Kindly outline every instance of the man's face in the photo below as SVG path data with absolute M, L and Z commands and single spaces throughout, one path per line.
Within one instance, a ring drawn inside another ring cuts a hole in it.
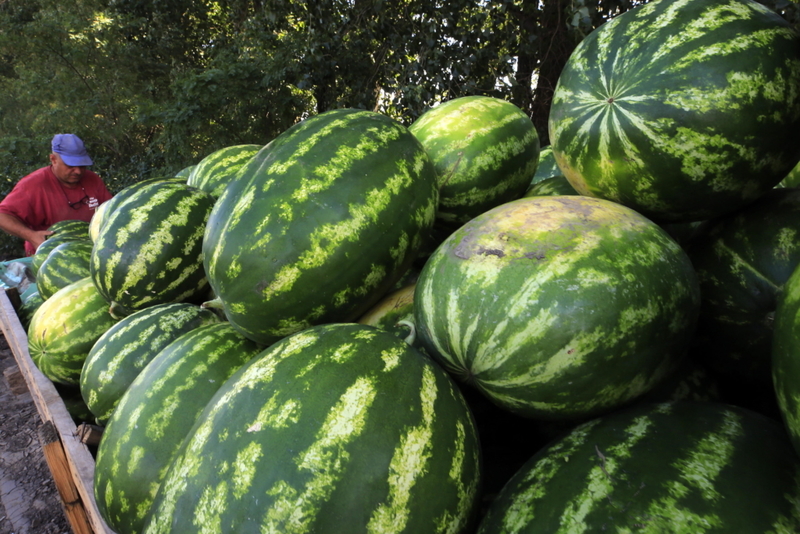
M 53 172 L 58 179 L 68 187 L 73 187 L 78 185 L 82 177 L 85 167 L 79 166 L 68 166 L 61 158 L 58 154 L 52 153 L 50 157 Z

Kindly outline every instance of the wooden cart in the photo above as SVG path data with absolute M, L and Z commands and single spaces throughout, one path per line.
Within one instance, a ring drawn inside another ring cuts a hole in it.
M 0 326 L 30 392 L 43 424 L 40 430 L 43 451 L 62 501 L 67 518 L 75 534 L 114 534 L 100 516 L 93 493 L 94 459 L 79 430 L 51 381 L 40 372 L 31 359 L 28 349 L 27 333 L 20 322 L 12 302 L 13 293 L 0 290 Z

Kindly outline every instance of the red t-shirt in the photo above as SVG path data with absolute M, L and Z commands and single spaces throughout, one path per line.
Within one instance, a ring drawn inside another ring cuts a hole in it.
M 33 230 L 45 230 L 58 221 L 76 219 L 89 222 L 97 206 L 106 201 L 112 196 L 99 176 L 90 170 L 85 169 L 78 187 L 71 189 L 64 186 L 53 173 L 51 167 L 47 166 L 39 169 L 24 177 L 16 184 L 12 190 L 0 203 L 0 213 L 6 213 L 15 216 Z M 32 244 L 26 241 L 25 246 L 26 253 L 31 256 L 35 251 Z M 96 198 L 96 203 L 90 200 Z

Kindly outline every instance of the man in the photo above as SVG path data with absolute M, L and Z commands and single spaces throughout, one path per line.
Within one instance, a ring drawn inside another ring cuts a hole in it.
M 50 165 L 39 169 L 22 178 L 0 204 L 0 229 L 7 233 L 25 240 L 25 253 L 31 256 L 51 232 L 46 230 L 55 223 L 64 220 L 76 219 L 88 222 L 98 206 L 112 197 L 99 175 L 85 168 L 93 164 L 81 139 L 73 134 L 58 134 L 53 137 L 51 145 Z

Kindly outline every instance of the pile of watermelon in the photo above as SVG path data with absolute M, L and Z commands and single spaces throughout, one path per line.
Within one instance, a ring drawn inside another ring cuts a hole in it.
M 779 16 L 751 0 L 656 0 L 616 17 L 587 37 L 570 58 L 556 89 L 549 121 L 551 145 L 542 148 L 530 118 L 509 102 L 486 96 L 465 96 L 433 107 L 407 128 L 380 113 L 342 108 L 306 118 L 267 144 L 223 147 L 173 177 L 147 180 L 128 187 L 102 206 L 88 225 L 61 223 L 33 257 L 38 286 L 20 308 L 34 362 L 65 394 L 77 392 L 91 422 L 105 427 L 96 453 L 95 498 L 106 523 L 118 534 L 216 532 L 349 533 L 718 532 L 800 532 L 800 192 L 787 181 L 800 159 L 800 39 Z

